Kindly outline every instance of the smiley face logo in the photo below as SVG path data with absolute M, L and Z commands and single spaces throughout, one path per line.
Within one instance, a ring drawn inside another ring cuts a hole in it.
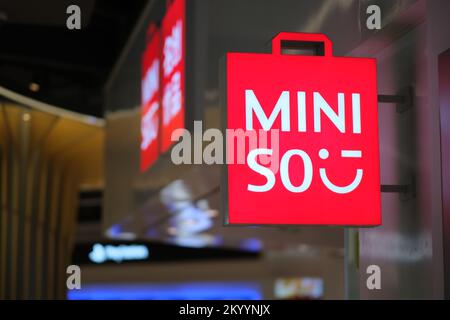
M 358 187 L 361 182 L 363 175 L 363 169 L 358 168 L 356 171 L 356 175 L 352 182 L 348 185 L 344 186 L 338 186 L 331 182 L 327 175 L 325 168 L 319 168 L 320 176 L 325 186 L 330 190 L 336 193 L 340 194 L 344 194 L 349 193 L 353 191 Z M 362 154 L 361 150 L 341 150 L 341 157 L 346 158 L 361 158 Z M 326 149 L 321 149 L 319 152 L 319 157 L 324 160 L 328 159 L 329 155 L 329 151 Z

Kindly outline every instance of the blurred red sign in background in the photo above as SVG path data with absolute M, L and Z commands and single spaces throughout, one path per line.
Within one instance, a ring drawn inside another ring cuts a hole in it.
M 141 172 L 145 172 L 158 158 L 159 154 L 167 151 L 178 138 L 178 136 L 171 137 L 174 130 L 184 127 L 185 83 L 185 0 L 175 0 L 169 4 L 159 31 L 154 24 L 150 25 L 148 32 L 149 39 L 142 61 L 142 86 L 141 90 L 142 98 L 141 131 L 141 159 L 140 166 Z
M 161 139 L 161 151 L 164 152 L 168 150 L 173 143 L 171 137 L 174 130 L 184 127 L 185 83 L 185 0 L 174 0 L 170 5 L 166 14 L 162 22 L 161 30 L 162 36 L 162 116 Z M 173 137 L 175 141 L 179 137 Z
M 148 169 L 157 159 L 159 155 L 159 134 L 161 93 L 160 86 L 160 42 L 161 40 L 160 33 L 153 24 L 149 29 L 152 28 L 152 33 L 151 38 L 146 47 L 142 60 L 142 65 L 141 98 L 142 103 L 141 126 L 141 159 L 140 168 L 142 172 Z

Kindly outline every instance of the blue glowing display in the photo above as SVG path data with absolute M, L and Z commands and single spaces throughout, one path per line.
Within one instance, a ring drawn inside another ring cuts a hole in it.
M 237 282 L 192 282 L 194 283 L 170 284 L 99 284 L 83 285 L 80 290 L 72 290 L 68 292 L 68 299 L 71 300 L 231 300 L 235 299 L 240 300 L 258 300 L 262 299 L 261 288 L 257 283 Z

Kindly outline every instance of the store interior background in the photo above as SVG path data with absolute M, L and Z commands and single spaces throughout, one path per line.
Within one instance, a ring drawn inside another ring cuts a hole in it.
M 321 32 L 333 40 L 335 56 L 377 57 L 379 94 L 400 94 L 413 87 L 413 102 L 407 111 L 398 114 L 395 104 L 379 104 L 381 184 L 415 185 L 406 194 L 382 193 L 383 226 L 365 229 L 329 227 L 223 227 L 220 206 L 220 166 L 187 165 L 174 166 L 167 152 L 145 173 L 139 171 L 141 62 L 147 28 L 151 22 L 160 22 L 167 7 L 164 0 L 137 1 L 129 5 L 99 1 L 78 1 L 87 14 L 81 31 L 68 31 L 65 27 L 65 7 L 56 1 L 44 1 L 49 9 L 40 21 L 22 9 L 29 1 L 1 1 L 0 7 L 9 14 L 0 26 L 0 40 L 5 38 L 10 45 L 0 49 L 1 140 L 0 298 L 218 298 L 272 299 L 277 298 L 371 299 L 442 299 L 448 292 L 445 282 L 450 276 L 443 263 L 449 250 L 449 226 L 442 205 L 440 124 L 438 55 L 450 48 L 450 2 L 446 0 L 323 0 L 319 1 L 187 0 L 186 47 L 186 128 L 192 129 L 193 120 L 202 120 L 205 128 L 220 127 L 219 60 L 227 52 L 270 52 L 270 39 L 280 31 Z M 145 243 L 150 250 L 146 261 L 96 264 L 87 258 L 94 243 Z M 178 202 L 188 200 L 209 227 L 197 231 L 180 232 L 181 228 L 192 225 L 168 209 Z M 66 292 L 66 266 L 79 263 L 82 270 L 82 290 Z M 367 30 L 365 7 L 375 3 L 382 8 L 382 30 Z M 382 290 L 367 290 L 365 269 L 373 263 L 382 268 Z M 25 43 L 39 37 L 48 37 L 46 50 Z M 36 93 L 28 86 L 33 81 L 42 87 Z M 65 34 L 79 32 L 65 40 Z M 193 250 L 177 251 L 179 246 Z

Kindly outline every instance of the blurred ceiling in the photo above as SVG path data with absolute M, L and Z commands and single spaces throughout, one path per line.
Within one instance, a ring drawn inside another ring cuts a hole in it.
M 17 92 L 41 101 L 63 107 L 73 111 L 95 116 L 103 116 L 102 95 L 102 87 L 142 11 L 148 0 L 135 0 L 131 1 L 113 0 L 0 0 L 0 85 Z M 81 8 L 81 30 L 70 30 L 66 28 L 66 8 L 73 3 Z

